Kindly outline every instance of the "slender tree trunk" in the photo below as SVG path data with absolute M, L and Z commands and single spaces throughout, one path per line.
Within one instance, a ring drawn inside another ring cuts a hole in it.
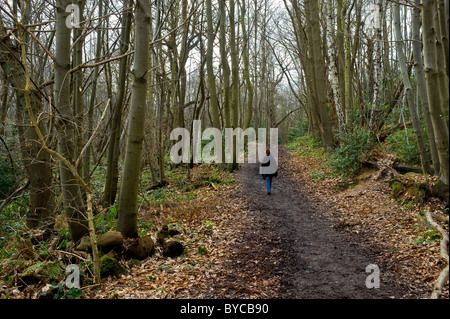
M 177 113 L 178 122 L 179 127 L 185 127 L 185 122 L 184 109 L 186 98 L 187 76 L 186 69 L 186 65 L 190 49 L 188 41 L 189 33 L 189 28 L 190 24 L 188 20 L 188 11 L 187 13 L 188 1 L 186 0 L 182 0 L 182 18 L 183 28 L 179 58 L 179 71 L 178 69 L 179 77 L 178 75 L 179 83 L 177 89 L 178 94 Z
M 406 97 L 409 108 L 414 130 L 415 135 L 420 155 L 423 173 L 426 174 L 430 172 L 430 161 L 427 154 L 425 145 L 420 124 L 419 117 L 415 103 L 414 96 L 410 81 L 405 58 L 403 46 L 403 38 L 401 33 L 400 16 L 400 7 L 399 3 L 394 3 L 394 27 L 396 39 L 396 43 L 397 55 L 401 72 L 402 73 L 405 90 Z
M 226 42 L 226 33 L 227 29 L 225 5 L 225 0 L 219 0 L 220 24 L 220 51 L 223 76 L 224 95 L 223 96 L 223 108 L 225 115 L 225 127 L 231 127 L 230 96 L 231 98 L 230 89 L 230 69 L 228 61 L 227 47 Z
M 89 100 L 88 117 L 87 130 L 86 135 L 84 140 L 87 141 L 92 133 L 93 129 L 93 116 L 96 99 L 97 91 L 97 83 L 99 76 L 99 69 L 100 65 L 95 67 L 93 76 L 92 81 L 92 89 L 91 94 Z M 83 178 L 88 185 L 90 184 L 90 167 L 91 157 L 92 145 L 89 145 L 86 151 L 85 156 L 83 162 Z M 102 24 L 100 24 L 100 28 L 97 32 L 97 38 L 95 56 L 95 62 L 99 62 L 101 57 L 102 43 L 103 33 L 101 29 Z M 98 16 L 102 18 L 103 12 L 103 0 L 99 0 Z
M 118 92 L 116 100 L 114 104 L 113 113 L 107 158 L 107 163 L 105 183 L 102 202 L 106 205 L 111 205 L 115 202 L 118 186 L 118 179 L 119 175 L 118 168 L 120 139 L 122 116 L 126 90 L 126 80 L 128 76 L 127 72 L 128 60 L 128 56 L 121 58 L 119 65 L 119 75 Z M 131 10 L 132 4 L 132 0 L 125 0 L 124 3 L 126 10 L 123 14 L 122 21 L 122 31 L 120 41 L 120 55 L 124 54 L 128 51 L 130 42 L 131 24 L 132 14 Z
M 239 88 L 240 84 L 239 77 L 239 60 L 236 41 L 236 21 L 235 17 L 236 15 L 235 0 L 230 0 L 230 13 L 229 17 L 230 21 L 230 43 L 231 65 L 232 89 L 231 113 L 232 115 L 232 127 L 237 128 L 239 121 Z
M 245 0 L 241 0 L 243 1 L 241 12 L 241 22 L 243 38 L 243 53 L 244 71 L 244 75 L 247 91 L 247 105 L 246 116 L 243 128 L 245 131 L 249 127 L 252 119 L 253 113 L 253 97 L 254 93 L 253 86 L 251 82 L 250 74 L 249 57 L 249 36 L 246 29 L 245 19 L 246 7 Z
M 72 74 L 72 107 L 76 121 L 75 130 L 76 139 L 75 156 L 76 158 L 80 152 L 83 146 L 83 127 L 84 117 L 83 86 L 83 71 L 80 69 Z M 84 37 L 82 28 L 73 28 L 73 40 L 72 63 L 72 67 L 75 67 L 83 63 L 83 55 Z M 85 1 L 81 0 L 77 0 L 76 3 L 80 11 L 80 21 L 83 21 L 83 13 L 85 5 Z M 82 167 L 80 164 L 77 168 L 79 174 L 82 175 Z
M 442 106 L 445 115 L 448 119 L 449 113 L 449 79 L 446 71 L 448 63 L 446 55 L 446 46 L 448 52 L 448 39 L 446 35 L 441 33 L 441 29 L 446 29 L 444 23 L 441 23 L 441 19 L 445 14 L 440 12 L 440 8 L 439 4 L 440 0 L 437 0 L 435 9 L 434 18 L 436 25 L 436 41 L 437 63 L 439 74 L 439 82 L 442 102 Z
M 359 49 L 362 42 L 359 36 L 360 35 L 362 22 L 361 14 L 363 5 L 363 0 L 358 0 L 356 3 L 356 18 L 355 35 L 352 48 L 348 55 L 348 61 L 346 61 L 346 68 L 348 63 L 350 64 L 349 73 L 349 84 L 346 88 L 346 115 L 347 125 L 350 125 L 354 108 L 353 103 L 354 103 L 352 79 L 354 74 L 359 74 L 353 70 L 359 67 L 354 65 L 357 59 Z M 362 95 L 360 89 L 356 96 L 358 100 L 362 100 Z M 357 76 L 358 85 L 360 88 L 360 78 L 361 77 Z M 348 20 L 350 20 L 351 13 L 349 12 L 348 16 Z M 363 107 L 364 103 L 357 103 Z M 349 100 L 347 103 L 347 95 Z M 349 34 L 350 30 L 346 32 Z M 347 94 L 347 90 L 349 91 Z
M 441 90 L 438 65 L 437 58 L 438 57 L 436 41 L 437 37 L 435 16 L 436 6 L 436 0 L 423 0 L 422 17 L 423 33 L 424 55 L 425 72 L 430 111 L 435 135 L 436 145 L 438 152 L 440 164 L 440 180 L 448 190 L 449 182 L 449 138 L 448 127 L 445 118 L 443 104 L 442 94 Z
M 0 43 L 0 64 L 5 75 L 5 79 L 17 90 L 17 112 L 22 120 L 18 123 L 19 128 L 24 125 L 25 129 L 19 129 L 21 144 L 23 144 L 24 166 L 26 174 L 29 180 L 30 200 L 30 215 L 27 220 L 27 226 L 31 228 L 45 227 L 50 226 L 53 220 L 52 214 L 54 206 L 54 199 L 52 185 L 51 159 L 48 153 L 41 150 L 41 146 L 36 133 L 33 127 L 29 125 L 29 120 L 27 113 L 24 94 L 23 93 L 27 82 L 26 75 L 22 66 L 19 62 L 22 53 L 15 45 L 14 47 L 7 35 L 2 21 L 0 16 L 0 37 L 2 40 Z M 30 100 L 31 108 L 36 115 L 42 112 L 42 105 L 41 98 L 36 89 L 30 89 Z M 42 132 L 46 132 L 45 126 L 43 121 L 39 121 L 38 126 Z M 5 82 L 5 90 L 9 89 Z M 6 104 L 2 106 L 6 109 Z
M 353 82 L 352 84 L 353 76 L 353 70 L 352 72 L 353 65 L 351 51 L 350 27 L 348 26 L 347 31 L 345 37 L 345 61 L 344 76 L 344 80 L 345 94 L 343 100 L 345 101 L 346 117 L 346 121 L 347 125 L 350 125 L 351 119 L 351 115 L 353 111 Z
M 377 10 L 375 14 L 374 39 L 374 74 L 372 104 L 371 117 L 370 115 L 369 128 L 374 139 L 376 135 L 378 128 L 378 122 L 380 115 L 381 92 L 382 76 L 382 37 L 381 18 L 383 11 L 383 0 L 377 0 L 377 4 L 376 6 Z
M 345 53 L 345 37 L 344 0 L 337 0 L 336 15 L 336 19 L 337 33 L 335 38 L 336 40 L 336 52 L 337 70 L 339 82 L 339 94 L 341 106 L 345 108 L 346 125 L 350 124 L 349 123 L 350 117 L 349 107 L 347 107 L 346 98 L 345 73 L 346 64 Z M 333 11 L 332 7 L 329 8 Z
M 142 148 L 145 125 L 145 119 L 147 96 L 147 72 L 149 56 L 150 5 L 150 0 L 138 0 L 136 4 L 135 24 L 135 49 L 133 75 L 132 97 L 130 111 L 130 117 L 124 167 L 119 199 L 119 215 L 117 228 L 124 237 L 138 237 L 137 228 L 138 207 L 137 202 L 140 179 Z
M 0 131 L 0 136 L 5 136 L 6 119 L 8 111 L 9 106 L 8 101 L 8 95 L 9 87 L 8 80 L 7 76 L 5 72 L 3 72 L 3 76 L 2 87 L 3 87 L 1 96 L 0 101 L 1 101 L 0 110 L 0 124 L 1 122 Z
M 422 104 L 422 108 L 426 126 L 428 134 L 428 138 L 432 160 L 434 172 L 435 175 L 439 175 L 440 169 L 440 163 L 435 141 L 435 137 L 432 120 L 431 119 L 425 76 L 423 68 L 422 47 L 422 39 L 420 33 L 420 10 L 417 8 L 412 8 L 412 28 L 414 67 L 417 80 L 417 86 Z
M 59 116 L 56 122 L 58 137 L 58 153 L 74 164 L 76 157 L 74 153 L 75 149 L 75 120 L 70 101 L 70 30 L 66 25 L 66 20 L 68 16 L 66 8 L 72 2 L 68 0 L 56 0 L 55 56 L 54 79 L 54 100 Z M 69 168 L 61 159 L 59 162 L 61 184 L 64 206 L 72 239 L 76 242 L 89 233 L 86 213 L 86 208 L 83 200 L 79 183 Z
M 212 17 L 212 7 L 211 0 L 205 0 L 206 7 L 207 25 L 207 50 L 206 55 L 207 77 L 207 82 L 210 95 L 210 104 L 212 124 L 214 128 L 221 129 L 221 124 L 219 114 L 219 108 L 215 77 L 213 63 L 213 57 L 214 43 L 215 35 L 213 22 Z
M 239 124 L 239 95 L 240 90 L 239 69 L 239 60 L 236 41 L 236 11 L 235 0 L 230 0 L 229 16 L 230 24 L 230 44 L 231 66 L 231 77 L 232 81 L 231 94 L 231 118 L 232 122 L 231 124 L 233 128 L 237 128 Z M 234 170 L 238 168 L 237 159 L 236 145 L 236 141 L 233 141 L 233 162 L 230 169 Z
M 311 39 L 312 55 L 316 93 L 315 98 L 317 102 L 317 111 L 319 120 L 319 124 L 322 140 L 326 146 L 331 147 L 334 145 L 334 141 L 327 109 L 326 104 L 326 84 L 324 62 L 321 46 L 319 15 L 319 9 L 318 0 L 308 0 L 306 5 L 309 5 L 310 14 L 309 18 L 309 22 L 311 25 Z
M 332 2 L 329 2 L 328 5 L 327 20 L 328 28 L 327 37 L 329 61 L 328 65 L 329 75 L 331 85 L 333 93 L 335 107 L 338 121 L 339 129 L 343 131 L 345 130 L 345 113 L 341 97 L 341 92 L 346 90 L 341 90 L 339 79 L 338 64 L 338 53 L 335 45 L 334 36 L 334 12 Z
M 445 2 L 449 0 L 438 0 L 438 13 L 440 32 L 440 36 L 443 48 L 445 59 L 444 61 L 445 65 L 445 70 L 448 78 L 450 77 L 449 70 L 450 59 L 449 54 L 449 28 L 448 13 L 449 7 L 446 8 Z
M 161 42 L 158 42 L 155 46 L 154 62 L 155 66 L 160 65 L 155 73 L 155 78 L 159 88 L 157 117 L 158 119 L 157 123 L 158 123 L 157 141 L 158 149 L 158 163 L 160 183 L 165 181 L 164 162 L 164 152 L 163 129 L 163 119 L 165 98 L 164 87 L 164 61 L 162 58 Z M 162 1 L 157 1 L 156 5 L 155 22 L 155 30 L 152 32 L 154 33 L 153 40 L 155 40 L 161 36 L 161 31 L 163 23 L 162 18 L 163 6 Z

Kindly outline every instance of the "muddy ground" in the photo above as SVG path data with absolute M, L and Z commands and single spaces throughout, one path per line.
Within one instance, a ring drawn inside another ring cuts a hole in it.
M 230 260 L 224 265 L 226 270 L 215 279 L 210 293 L 202 296 L 208 298 L 271 298 L 298 299 L 302 298 L 375 299 L 404 298 L 408 289 L 396 280 L 391 270 L 380 259 L 377 247 L 362 236 L 347 233 L 334 226 L 332 222 L 321 216 L 321 212 L 327 208 L 319 202 L 312 201 L 307 195 L 309 191 L 303 187 L 300 181 L 292 176 L 291 172 L 285 169 L 289 156 L 286 151 L 280 149 L 279 160 L 279 176 L 273 182 L 272 195 L 267 196 L 265 182 L 259 174 L 258 164 L 245 164 L 236 176 L 237 182 L 236 190 L 230 196 L 229 201 L 244 201 L 247 209 L 247 215 L 242 217 L 242 224 L 235 227 L 243 234 L 234 246 Z M 380 287 L 369 289 L 366 285 L 366 279 L 371 273 L 366 273 L 366 266 L 376 264 L 380 271 Z

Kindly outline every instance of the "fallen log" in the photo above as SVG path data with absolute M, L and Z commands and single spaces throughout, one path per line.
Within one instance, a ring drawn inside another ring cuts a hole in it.
M 162 188 L 168 185 L 168 182 L 164 180 L 157 183 L 158 184 L 151 185 L 147 187 L 146 187 L 145 191 L 148 191 L 146 192 L 160 188 Z
M 410 122 L 404 123 L 400 123 L 397 125 L 383 132 L 378 135 L 378 141 L 380 142 L 384 142 L 387 138 L 387 137 L 395 132 L 400 129 L 404 129 L 405 127 L 413 125 L 412 124 L 411 120 Z
M 400 173 L 405 173 L 412 172 L 421 174 L 423 173 L 422 168 L 421 166 L 415 165 L 411 165 L 395 161 L 394 163 L 393 161 L 391 168 L 394 169 Z M 364 166 L 368 167 L 372 167 L 380 169 L 385 168 L 385 166 L 381 166 L 376 162 L 378 161 L 371 160 L 369 159 L 362 163 Z

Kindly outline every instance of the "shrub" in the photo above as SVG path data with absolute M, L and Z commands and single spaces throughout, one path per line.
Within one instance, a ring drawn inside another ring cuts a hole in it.
M 394 154 L 396 158 L 400 161 L 405 163 L 414 165 L 415 164 L 420 165 L 420 155 L 418 147 L 416 142 L 416 138 L 413 129 L 406 130 L 398 130 L 390 135 L 386 140 L 385 144 L 387 152 Z M 424 134 L 424 140 L 427 144 L 428 140 Z
M 299 152 L 299 155 L 306 156 L 311 156 L 320 157 L 324 154 L 324 150 L 320 139 L 311 135 L 304 135 L 295 138 L 294 140 L 289 143 L 288 148 L 290 150 L 295 150 Z
M 300 137 L 304 136 L 308 134 L 308 129 L 309 125 L 307 120 L 302 120 L 304 121 L 299 121 L 295 127 L 291 127 L 289 128 L 289 132 L 287 136 L 288 143 L 290 143 L 294 141 L 299 137 Z
M 363 128 L 348 132 L 339 132 L 335 134 L 340 143 L 340 147 L 333 151 L 329 164 L 335 174 L 345 178 L 352 178 L 356 177 L 360 170 L 365 157 L 369 152 L 371 148 L 369 137 L 370 132 Z
M 0 200 L 5 198 L 14 190 L 15 182 L 15 178 L 11 168 L 10 163 L 3 158 L 1 155 L 0 160 Z

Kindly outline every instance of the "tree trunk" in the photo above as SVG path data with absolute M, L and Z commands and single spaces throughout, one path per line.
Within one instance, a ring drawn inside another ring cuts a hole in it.
M 94 70 L 94 74 L 92 80 L 92 89 L 91 94 L 89 100 L 88 117 L 87 130 L 85 138 L 86 142 L 93 131 L 93 116 L 96 99 L 97 91 L 97 83 L 99 76 L 99 69 L 100 65 L 97 65 Z M 91 155 L 92 145 L 89 145 L 86 151 L 85 156 L 83 162 L 83 178 L 88 185 L 90 184 L 90 169 Z M 95 53 L 95 58 L 94 62 L 99 62 L 101 57 L 102 45 L 103 32 L 100 24 L 100 28 L 97 32 L 97 39 Z M 99 0 L 98 16 L 102 18 L 103 12 L 103 0 Z
M 5 29 L 0 16 L 0 37 L 2 40 L 0 43 L 0 64 L 7 80 L 17 91 L 18 102 L 17 105 L 17 111 L 23 121 L 18 122 L 19 127 L 24 126 L 26 130 L 19 130 L 21 143 L 23 144 L 24 166 L 27 177 L 29 179 L 30 201 L 30 215 L 27 221 L 27 227 L 32 228 L 45 227 L 50 225 L 53 220 L 52 214 L 54 206 L 54 199 L 52 185 L 51 159 L 47 152 L 43 152 L 36 133 L 33 127 L 29 125 L 29 119 L 27 113 L 24 96 L 23 92 L 25 88 L 27 79 L 23 68 L 19 61 L 22 54 L 17 47 L 13 46 L 10 39 L 6 35 Z M 42 111 L 42 104 L 40 95 L 35 88 L 30 91 L 30 103 L 33 111 L 36 115 Z M 42 120 L 38 124 L 41 132 L 46 132 L 45 126 Z M 9 89 L 5 84 L 5 90 Z
M 75 121 L 75 144 L 76 142 L 75 151 L 75 157 L 77 157 L 80 153 L 83 146 L 83 126 L 84 118 L 83 87 L 83 71 L 80 69 L 72 74 L 72 105 Z M 83 63 L 83 51 L 84 39 L 83 30 L 80 28 L 75 28 L 72 30 L 73 36 L 72 67 L 76 67 Z M 85 1 L 81 0 L 74 1 L 80 10 L 80 21 L 84 21 L 82 15 L 85 5 Z M 78 173 L 82 176 L 82 167 L 80 164 L 77 168 Z
M 327 19 L 327 23 L 328 27 L 327 38 L 329 61 L 328 65 L 330 82 L 332 88 L 334 100 L 335 107 L 337 116 L 339 128 L 341 131 L 345 131 L 345 113 L 343 105 L 341 96 L 341 92 L 345 92 L 345 88 L 343 91 L 339 82 L 338 61 L 338 54 L 335 43 L 334 38 L 334 22 L 333 24 L 334 16 L 333 18 L 334 12 L 332 2 L 329 2 L 327 8 L 328 6 Z
M 232 99 L 231 104 L 232 124 L 233 129 L 237 127 L 239 122 L 239 88 L 240 84 L 239 77 L 239 60 L 236 41 L 236 21 L 235 17 L 236 15 L 235 4 L 235 0 L 229 0 L 230 6 L 229 10 L 230 12 L 229 18 L 230 20 L 230 43 L 231 65 L 232 91 L 231 93 Z
M 448 127 L 445 119 L 442 101 L 442 95 L 441 88 L 439 81 L 439 72 L 437 60 L 436 27 L 435 15 L 436 7 L 436 0 L 423 0 L 422 14 L 423 36 L 425 72 L 428 96 L 431 115 L 435 135 L 436 145 L 438 152 L 440 164 L 440 180 L 448 189 L 449 183 L 449 160 L 448 156 L 449 144 L 449 138 Z
M 383 0 L 378 0 L 376 7 L 374 31 L 374 76 L 373 87 L 372 106 L 371 114 L 369 124 L 369 128 L 373 138 L 376 136 L 378 129 L 378 122 L 380 115 L 381 92 L 382 76 L 382 37 L 381 18 L 383 10 Z
M 447 75 L 446 68 L 447 66 L 445 49 L 446 45 L 448 49 L 448 41 L 445 35 L 441 33 L 441 19 L 444 15 L 444 13 L 440 13 L 440 9 L 438 4 L 440 0 L 437 0 L 435 9 L 434 18 L 435 23 L 436 27 L 436 42 L 437 62 L 439 78 L 439 82 L 442 102 L 442 107 L 444 111 L 444 115 L 448 118 L 449 114 L 449 79 Z M 446 29 L 444 25 L 442 25 L 442 29 Z M 444 43 L 447 42 L 447 45 Z
M 121 232 L 123 236 L 129 238 L 138 236 L 137 229 L 138 206 L 137 204 L 140 179 L 142 148 L 143 143 L 147 95 L 147 72 L 149 56 L 150 5 L 150 0 L 138 0 L 136 4 L 135 25 L 135 48 L 133 76 L 132 96 L 130 110 L 130 116 L 125 158 L 122 180 L 119 197 L 119 215 L 117 229 Z
M 345 74 L 346 63 L 345 54 L 345 34 L 344 30 L 345 25 L 344 12 L 344 0 L 337 0 L 336 15 L 336 19 L 337 33 L 335 38 L 336 40 L 336 51 L 337 71 L 339 83 L 339 94 L 341 106 L 345 109 L 344 113 L 346 120 L 346 125 L 350 124 L 351 111 L 352 107 L 346 104 L 346 97 Z M 330 6 L 331 10 L 333 8 Z
M 56 123 L 58 138 L 58 153 L 74 164 L 76 157 L 74 144 L 76 139 L 75 132 L 75 120 L 72 108 L 70 102 L 70 77 L 69 73 L 70 69 L 70 30 L 66 25 L 66 20 L 68 16 L 66 9 L 71 2 L 70 0 L 57 0 L 56 5 L 55 50 L 54 85 L 54 95 L 55 105 L 58 111 L 59 116 Z M 88 222 L 86 216 L 86 208 L 83 201 L 79 183 L 69 168 L 61 159 L 59 163 L 61 184 L 64 206 L 71 235 L 75 243 L 88 233 Z
M 231 117 L 232 121 L 231 125 L 233 128 L 237 128 L 239 124 L 239 94 L 240 90 L 239 69 L 239 59 L 237 50 L 236 37 L 236 23 L 235 0 L 230 0 L 229 16 L 230 24 L 230 43 L 231 65 L 231 77 L 232 81 L 231 94 L 232 99 L 231 102 Z M 238 168 L 237 159 L 237 154 L 236 141 L 233 141 L 233 162 L 230 169 L 234 170 Z
M 324 63 L 323 54 L 321 48 L 320 27 L 319 20 L 320 22 L 318 0 L 308 0 L 305 5 L 309 5 L 309 13 L 311 15 L 307 18 L 310 24 L 311 40 L 311 53 L 313 68 L 315 91 L 316 95 L 315 97 L 321 137 L 324 144 L 329 147 L 335 146 L 326 104 L 326 83 Z
M 226 21 L 225 0 L 219 0 L 220 24 L 220 50 L 223 78 L 224 93 L 223 98 L 223 108 L 225 115 L 225 127 L 231 127 L 230 99 L 231 96 L 230 91 L 230 69 L 228 61 L 227 47 L 226 42 Z
M 254 92 L 250 77 L 249 58 L 249 36 L 246 29 L 245 19 L 246 7 L 245 0 L 243 0 L 242 8 L 241 13 L 241 22 L 243 38 L 243 53 L 244 71 L 244 75 L 247 91 L 247 105 L 246 116 L 245 121 L 243 126 L 243 130 L 246 130 L 250 125 L 252 119 L 253 113 L 253 98 Z
M 422 108 L 426 126 L 428 134 L 428 138 L 432 160 L 434 172 L 435 175 L 439 175 L 440 169 L 440 165 L 438 153 L 436 148 L 435 137 L 432 120 L 431 119 L 425 76 L 423 68 L 422 47 L 422 39 L 420 33 L 420 10 L 417 8 L 412 8 L 412 32 L 413 44 L 412 42 L 414 61 L 414 68 L 417 80 L 417 86 L 422 104 Z
M 440 32 L 440 37 L 443 47 L 444 54 L 445 58 L 444 62 L 445 64 L 445 70 L 448 78 L 449 76 L 450 78 L 449 69 L 449 63 L 450 65 L 449 56 L 449 29 L 448 12 L 449 8 L 447 7 L 446 9 L 445 1 L 447 0 L 438 0 L 438 13 Z
M 212 18 L 212 7 L 211 0 L 205 0 L 206 5 L 207 27 L 207 50 L 206 54 L 207 76 L 207 82 L 210 95 L 210 100 L 211 118 L 213 127 L 216 128 L 221 129 L 219 114 L 219 108 L 215 77 L 213 63 L 213 59 L 214 41 L 215 35 L 213 23 Z
M 394 25 L 396 40 L 397 57 L 398 57 L 400 69 L 403 77 L 403 79 L 407 101 L 409 108 L 414 130 L 415 135 L 420 155 L 423 172 L 425 174 L 430 173 L 430 161 L 427 154 L 425 145 L 420 124 L 419 117 L 415 103 L 414 96 L 411 85 L 408 72 L 404 53 L 403 48 L 403 40 L 400 22 L 400 7 L 399 3 L 394 3 Z
M 106 205 L 111 205 L 115 202 L 118 186 L 118 179 L 119 175 L 118 168 L 118 162 L 120 153 L 119 149 L 123 107 L 124 105 L 126 85 L 128 60 L 128 56 L 121 58 L 119 65 L 119 69 L 118 92 L 116 100 L 114 104 L 109 143 L 107 157 L 107 163 L 105 183 L 102 202 Z M 126 10 L 123 14 L 122 21 L 122 31 L 120 39 L 120 50 L 119 54 L 122 55 L 128 51 L 130 42 L 132 11 L 132 0 L 125 0 L 125 6 Z

